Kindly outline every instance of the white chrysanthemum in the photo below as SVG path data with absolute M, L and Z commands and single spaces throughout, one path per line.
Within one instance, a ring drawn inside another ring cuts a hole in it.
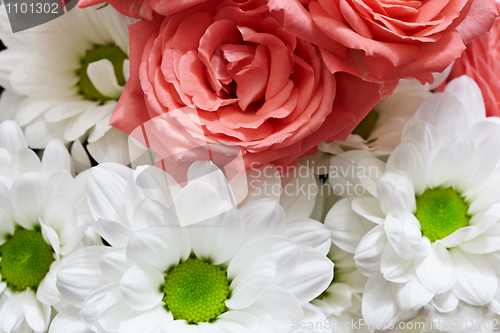
M 390 156 L 386 166 L 378 166 L 379 170 L 387 169 L 380 178 L 365 175 L 358 180 L 367 190 L 367 195 L 342 199 L 330 210 L 325 223 L 332 231 L 332 241 L 343 250 L 354 253 L 358 269 L 369 278 L 363 295 L 362 312 L 367 321 L 386 324 L 410 319 L 416 316 L 423 306 L 431 304 L 442 313 L 453 311 L 460 301 L 473 306 L 486 306 L 500 314 L 500 297 L 498 292 L 500 253 L 500 148 L 500 122 L 498 118 L 485 118 L 485 110 L 480 90 L 472 80 L 465 76 L 450 82 L 444 92 L 427 98 L 404 128 L 401 143 Z
M 58 139 L 65 143 L 74 141 L 72 155 L 82 156 L 84 152 L 81 142 L 88 140 L 87 149 L 95 160 L 99 162 L 113 161 L 125 164 L 130 163 L 127 141 L 127 136 L 109 125 L 109 120 L 128 76 L 129 68 L 128 53 L 129 43 L 127 25 L 135 21 L 120 14 L 109 5 L 104 8 L 92 7 L 81 9 L 76 7 L 66 14 L 45 24 L 17 33 L 9 33 L 10 29 L 5 8 L 1 6 L 0 15 L 1 31 L 0 36 L 7 49 L 0 53 L 0 85 L 7 89 L 2 98 L 2 109 L 14 110 L 16 122 L 24 128 L 28 145 L 32 148 L 45 148 L 50 140 Z
M 55 281 L 57 272 L 65 256 L 69 255 L 78 246 L 88 226 L 88 219 L 86 215 L 79 215 L 78 212 L 84 211 L 85 200 L 81 198 L 83 191 L 81 180 L 84 175 L 74 179 L 71 174 L 71 161 L 69 153 L 60 141 L 50 141 L 45 150 L 42 161 L 33 151 L 27 148 L 26 141 L 19 126 L 12 121 L 5 121 L 0 124 L 0 317 L 0 333 L 43 332 L 47 330 L 51 315 L 51 307 L 58 309 L 65 305 L 56 287 Z
M 76 252 L 63 265 L 57 276 L 57 288 L 72 304 L 55 317 L 50 333 L 66 332 L 74 327 L 100 332 L 291 332 L 293 319 L 301 320 L 304 315 L 302 307 L 326 289 L 333 277 L 333 265 L 327 257 L 331 242 L 328 229 L 319 222 L 307 219 L 286 220 L 284 211 L 276 201 L 268 198 L 253 201 L 238 209 L 234 208 L 234 199 L 230 186 L 212 163 L 197 163 L 189 169 L 187 185 L 182 189 L 166 173 L 155 167 L 140 168 L 140 173 L 116 164 L 102 164 L 92 170 L 87 182 L 89 206 L 96 220 L 94 227 L 112 247 L 89 247 Z

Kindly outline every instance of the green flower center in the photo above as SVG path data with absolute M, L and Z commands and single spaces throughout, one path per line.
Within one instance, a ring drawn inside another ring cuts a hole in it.
M 102 103 L 113 99 L 102 94 L 96 88 L 89 77 L 87 73 L 88 66 L 92 63 L 105 59 L 109 60 L 113 64 L 114 72 L 117 82 L 120 86 L 124 86 L 126 82 L 126 79 L 123 72 L 124 61 L 128 58 L 127 54 L 121 50 L 117 45 L 97 45 L 92 49 L 87 51 L 85 56 L 81 61 L 81 67 L 77 70 L 77 74 L 80 79 L 77 84 L 79 88 L 79 93 L 84 96 L 86 100 L 98 101 Z
M 32 290 L 36 290 L 49 271 L 51 265 L 55 261 L 53 248 L 46 243 L 40 230 L 29 230 L 20 228 L 15 231 L 13 236 L 0 246 L 0 272 L 2 279 L 12 291 L 25 291 L 29 286 Z
M 360 136 L 365 140 L 367 140 L 370 135 L 375 127 L 380 116 L 379 112 L 378 112 L 374 109 L 367 114 L 367 115 L 357 126 L 352 132 L 352 134 L 356 134 Z
M 470 218 L 467 214 L 469 207 L 465 200 L 451 187 L 446 189 L 442 188 L 427 189 L 421 196 L 416 198 L 416 211 L 415 215 L 420 222 L 422 235 L 427 236 L 431 242 L 444 238 L 459 229 L 469 225 Z
M 225 302 L 229 294 L 229 282 L 227 276 L 227 272 L 219 266 L 212 265 L 195 258 L 191 258 L 175 267 L 165 278 L 165 284 L 163 289 L 164 295 L 163 300 L 167 308 L 173 315 L 174 319 L 184 319 L 190 323 L 209 322 L 215 319 L 227 310 Z

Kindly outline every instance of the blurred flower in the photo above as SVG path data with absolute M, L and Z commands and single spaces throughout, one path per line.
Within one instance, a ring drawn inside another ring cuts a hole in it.
M 81 142 L 88 141 L 87 149 L 94 159 L 99 162 L 113 161 L 125 164 L 130 163 L 127 136 L 109 125 L 109 120 L 128 77 L 129 66 L 128 57 L 128 36 L 127 25 L 136 20 L 126 18 L 110 7 L 97 10 L 93 7 L 84 10 L 76 8 L 55 20 L 23 32 L 9 33 L 10 28 L 4 6 L 2 6 L 0 23 L 2 27 L 1 38 L 7 49 L 0 52 L 0 60 L 2 67 L 0 74 L 0 85 L 6 88 L 8 95 L 18 95 L 2 103 L 15 111 L 14 120 L 24 128 L 28 145 L 34 149 L 45 148 L 50 140 L 58 139 L 64 143 L 74 142 L 71 150 L 86 168 L 90 167 L 90 161 L 84 157 L 85 152 Z

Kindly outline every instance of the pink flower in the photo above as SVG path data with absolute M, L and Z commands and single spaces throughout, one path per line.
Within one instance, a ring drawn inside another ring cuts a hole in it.
M 164 15 L 169 15 L 203 2 L 207 0 L 128 0 L 79 0 L 78 6 L 83 8 L 107 2 L 117 9 L 121 13 L 130 17 L 141 18 L 152 21 L 154 11 Z
M 284 31 L 279 18 L 268 10 L 265 1 L 251 0 L 242 5 L 236 1 L 209 1 L 167 17 L 157 16 L 152 22 L 142 21 L 130 27 L 131 75 L 110 123 L 128 134 L 148 121 L 187 106 L 194 108 L 198 117 L 175 117 L 192 137 L 203 137 L 208 142 L 226 142 L 240 147 L 247 168 L 269 162 L 279 165 L 293 164 L 299 156 L 312 153 L 319 143 L 328 139 L 344 140 L 365 115 L 385 96 L 393 91 L 397 83 L 372 83 L 346 73 L 331 73 L 325 65 L 317 47 Z M 177 136 L 172 142 L 179 141 Z
M 434 81 L 430 72 L 441 72 L 463 52 L 467 43 L 487 32 L 492 25 L 497 14 L 494 0 L 430 0 L 424 1 L 374 0 L 269 0 L 269 7 L 283 15 L 285 20 L 284 29 L 319 46 L 329 69 L 333 72 L 346 71 L 372 81 L 387 81 L 414 76 L 422 83 Z
M 468 45 L 466 51 L 462 54 L 461 58 L 457 59 L 452 68 L 450 75 L 447 80 L 448 82 L 457 77 L 462 75 L 466 75 L 473 79 L 479 86 L 483 95 L 487 116 L 500 116 L 500 20 L 496 20 L 492 28 L 490 33 L 477 39 Z M 443 90 L 446 85 L 446 82 L 438 90 Z

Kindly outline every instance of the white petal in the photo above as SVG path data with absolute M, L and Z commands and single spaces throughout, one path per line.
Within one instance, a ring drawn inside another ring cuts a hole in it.
M 459 249 L 453 249 L 450 253 L 452 259 L 456 267 L 457 280 L 455 286 L 452 291 L 456 297 L 472 305 L 479 306 L 483 306 L 490 302 L 497 292 L 498 286 L 498 279 L 493 269 L 488 261 L 480 255 L 469 254 Z
M 405 283 L 392 283 L 391 288 L 395 299 L 399 306 L 403 309 L 419 310 L 430 302 L 434 295 L 423 286 L 416 277 L 414 277 Z
M 460 244 L 460 248 L 465 251 L 471 253 L 481 254 L 494 252 L 500 250 L 500 224 L 496 223 L 491 227 L 487 230 L 478 236 L 471 240 Z
M 48 244 L 50 244 L 56 256 L 56 260 L 60 261 L 60 240 L 58 235 L 56 231 L 50 227 L 46 226 L 43 222 L 41 218 L 39 218 L 39 222 L 44 240 Z
M 81 306 L 86 297 L 99 288 L 108 282 L 102 275 L 99 268 L 99 257 L 110 249 L 104 246 L 94 246 L 79 250 L 62 261 L 62 265 L 57 274 L 57 280 L 56 284 L 58 289 L 61 293 L 72 305 Z
M 388 240 L 391 244 L 396 252 L 404 259 L 409 260 L 413 259 L 414 253 L 412 248 L 405 234 L 403 225 L 402 221 L 398 218 L 397 213 L 393 210 L 388 214 L 384 224 L 384 229 Z
M 364 236 L 356 250 L 354 258 L 356 262 L 356 266 L 365 276 L 374 276 L 380 274 L 380 262 L 382 253 L 386 242 L 385 233 L 383 229 L 383 225 L 378 225 Z
M 170 322 L 174 321 L 173 320 L 172 316 L 163 306 L 159 305 L 150 311 L 144 312 L 130 311 L 120 324 L 119 332 L 122 333 L 153 332 L 156 333 L 161 323 Z
M 57 315 L 52 321 L 50 326 L 49 333 L 65 333 L 69 332 L 76 333 L 94 333 L 83 322 L 80 317 L 79 312 L 80 309 L 71 305 L 68 305 L 60 312 Z
M 282 180 L 281 184 L 284 194 L 280 198 L 280 204 L 286 213 L 287 219 L 298 218 L 308 218 L 312 213 L 315 203 L 317 193 L 320 186 L 319 182 L 309 168 L 303 165 L 300 165 L 292 171 L 282 176 Z
M 290 292 L 283 288 L 276 286 L 271 286 L 252 307 L 260 309 L 270 314 L 275 322 L 280 325 L 289 325 L 295 319 L 299 319 L 303 317 L 303 312 L 298 301 Z
M 49 271 L 45 277 L 41 282 L 36 292 L 36 296 L 37 300 L 45 304 L 50 305 L 54 305 L 61 301 L 60 295 L 57 289 L 56 284 L 56 275 L 60 267 L 60 262 L 54 261 L 51 265 Z
M 166 271 L 173 266 L 178 264 L 181 260 L 185 260 L 189 257 L 189 253 L 191 246 L 187 232 L 184 228 L 177 227 L 162 229 L 152 227 L 139 230 L 132 235 L 128 243 L 126 252 L 127 254 L 127 261 L 133 264 L 142 262 L 150 264 L 154 266 L 161 271 Z
M 10 177 L 14 179 L 24 173 L 31 172 L 40 172 L 41 163 L 39 158 L 34 151 L 27 148 L 24 148 L 17 151 L 17 152 L 13 157 L 9 167 L 9 173 Z
M 87 74 L 91 82 L 98 91 L 103 95 L 113 99 L 118 99 L 123 89 L 123 87 L 118 84 L 113 65 L 108 59 L 103 59 L 96 62 L 90 63 L 87 69 Z
M 14 293 L 9 297 L 4 305 L 0 309 L 0 323 L 1 327 L 5 332 L 9 332 L 20 323 L 23 319 L 23 311 L 27 290 L 19 293 Z
M 358 245 L 363 237 L 376 225 L 362 217 L 353 211 L 351 204 L 353 198 L 346 198 L 337 202 L 328 213 L 325 219 L 325 224 L 331 233 L 332 242 L 343 250 L 351 253 L 355 252 Z
M 467 118 L 469 111 L 465 109 L 459 98 L 448 92 L 435 94 L 425 99 L 415 113 L 415 118 L 431 124 L 440 132 L 444 142 L 448 141 L 454 137 L 459 133 L 464 133 L 470 124 Z
M 153 308 L 160 303 L 163 297 L 163 293 L 160 292 L 160 286 L 165 283 L 163 274 L 156 268 L 146 263 L 140 263 L 131 267 L 122 277 L 120 281 L 120 288 L 124 301 L 133 309 L 139 311 L 145 311 Z
M 71 158 L 67 149 L 59 140 L 51 140 L 48 144 L 44 152 L 42 160 L 41 168 L 40 172 L 45 175 L 49 176 L 55 172 L 61 170 L 65 170 L 72 174 L 72 167 Z
M 290 276 L 295 268 L 299 259 L 300 251 L 298 246 L 291 241 L 282 237 L 270 236 L 261 238 L 250 243 L 238 250 L 231 260 L 228 267 L 228 278 L 232 279 L 245 270 L 245 268 L 266 256 L 271 256 L 275 261 L 278 266 L 277 273 L 274 283 L 278 284 Z
M 14 121 L 10 120 L 6 120 L 0 124 L 0 147 L 4 148 L 8 151 L 11 156 L 15 155 L 17 151 L 21 150 L 23 148 L 28 148 L 25 138 L 20 127 Z
M 56 231 L 64 245 L 74 237 L 77 230 L 77 214 L 73 204 L 73 201 L 65 195 L 56 192 L 49 200 L 42 218 L 44 224 Z
M 377 190 L 380 201 L 380 205 L 384 213 L 387 214 L 392 210 L 397 209 L 398 213 L 411 212 L 415 211 L 415 191 L 413 188 L 412 180 L 407 172 L 396 170 L 390 170 L 383 175 L 379 181 Z
M 34 121 L 25 127 L 25 134 L 28 144 L 31 148 L 38 149 L 44 148 L 48 143 L 50 141 L 54 139 L 58 139 L 65 143 L 69 141 L 64 139 L 64 131 L 67 125 L 68 121 L 63 121 L 56 123 L 50 123 L 46 122 L 43 118 L 39 118 Z
M 370 323 L 380 323 L 389 324 L 397 314 L 399 308 L 396 301 L 393 297 L 391 289 L 391 283 L 380 277 L 370 277 L 366 285 L 362 300 L 362 313 L 365 320 Z
M 266 257 L 262 260 L 260 260 L 249 267 L 235 277 L 230 286 L 232 292 L 230 299 L 226 300 L 226 305 L 231 309 L 235 309 L 237 310 L 245 308 L 256 302 L 260 297 L 269 287 L 272 283 L 276 275 L 277 265 L 271 257 Z
M 51 309 L 50 305 L 45 304 L 38 301 L 34 292 L 28 289 L 26 293 L 25 301 L 24 306 L 24 312 L 26 321 L 33 330 L 37 332 L 41 332 L 45 331 L 48 327 L 50 320 Z
M 122 165 L 108 163 L 102 164 L 92 170 L 87 180 L 87 196 L 90 209 L 94 219 L 102 218 L 112 220 L 123 221 L 124 214 L 123 210 L 125 190 L 128 178 L 132 173 L 132 170 Z
M 9 215 L 4 212 L 6 211 L 0 210 L 0 245 L 4 243 L 10 236 L 14 234 L 14 225 L 12 220 Z
M 385 219 L 385 215 L 382 211 L 380 206 L 380 202 L 378 199 L 370 197 L 360 197 L 354 199 L 351 204 L 354 212 L 363 217 L 373 222 L 378 224 L 382 223 Z
M 427 237 L 422 237 L 421 228 L 420 224 L 417 218 L 411 213 L 408 212 L 399 216 L 403 224 L 404 233 L 410 245 L 414 252 L 422 256 L 426 255 L 430 252 L 431 248 L 431 243 Z
M 189 226 L 189 231 L 192 243 L 192 248 L 197 257 L 201 259 L 206 259 L 212 261 L 214 265 L 221 264 L 233 256 L 240 246 L 243 235 L 243 224 L 239 216 L 238 211 L 234 208 L 227 210 L 227 202 L 218 202 L 206 208 L 206 210 L 217 211 L 221 212 L 219 215 L 202 222 Z M 218 210 L 217 207 L 223 208 Z
M 116 101 L 111 101 L 104 105 L 90 105 L 88 109 L 77 116 L 71 118 L 66 121 L 66 125 L 64 127 L 63 139 L 69 142 L 79 139 L 86 134 L 88 130 L 98 123 L 102 119 L 108 120 L 110 115 L 106 112 L 108 109 L 108 104 L 116 105 Z
M 463 105 L 465 110 L 467 110 L 466 114 L 470 124 L 481 120 L 485 118 L 486 116 L 485 108 L 482 94 L 477 84 L 474 80 L 466 76 L 462 76 L 449 82 L 446 87 L 444 91 L 451 93 L 456 96 Z
M 423 257 L 418 255 L 415 256 L 415 264 L 416 274 L 420 282 L 431 292 L 436 294 L 440 294 L 450 290 L 454 286 L 457 279 L 457 273 L 447 249 L 441 245 L 434 243 L 432 249 L 428 255 Z
M 119 247 L 126 246 L 130 238 L 134 233 L 133 229 L 121 223 L 110 220 L 98 219 L 92 226 L 94 230 L 112 246 L 117 246 Z
M 72 145 L 70 150 L 73 161 L 73 162 L 75 169 L 75 173 L 79 173 L 83 171 L 91 168 L 91 162 L 89 157 L 83 146 L 79 140 L 75 140 Z
M 176 212 L 161 202 L 154 200 L 144 199 L 137 205 L 133 213 L 132 224 L 133 228 L 136 230 L 148 227 L 180 227 Z
M 301 247 L 301 251 L 298 263 L 291 276 L 279 285 L 294 295 L 301 304 L 309 302 L 321 294 L 329 286 L 333 279 L 333 265 L 332 261 L 316 250 L 306 247 Z
M 431 302 L 436 308 L 438 311 L 443 312 L 448 312 L 452 311 L 457 307 L 459 300 L 455 297 L 451 291 L 448 292 L 436 295 L 434 297 Z
M 253 201 L 245 205 L 238 210 L 244 225 L 244 237 L 242 241 L 242 245 L 247 243 L 257 238 L 267 235 L 272 236 L 270 235 L 283 236 L 284 234 L 286 225 L 285 220 L 285 213 L 278 203 L 272 199 L 262 199 Z
M 88 142 L 87 149 L 90 155 L 99 163 L 111 162 L 126 165 L 131 164 L 131 152 L 129 151 L 128 136 L 115 128 L 112 128 L 101 137 L 93 142 Z
M 175 208 L 178 214 L 182 226 L 190 225 L 212 217 L 220 212 L 214 212 L 214 215 L 210 216 L 202 215 L 199 213 L 207 207 L 217 202 L 223 201 L 221 197 L 213 187 L 201 181 L 192 181 L 176 195 L 174 199 Z M 197 202 L 196 209 L 193 209 L 192 202 Z
M 402 138 L 402 142 L 410 141 L 411 142 L 420 142 L 432 156 L 442 145 L 440 134 L 434 126 L 430 124 L 425 122 L 421 122 L 413 118 L 416 122 L 409 121 L 403 130 Z
M 456 246 L 468 239 L 471 234 L 477 230 L 478 229 L 474 226 L 466 226 L 468 227 L 461 228 L 455 231 L 449 235 L 442 239 L 436 241 L 436 243 L 438 243 L 442 245 L 447 248 L 451 248 Z
M 387 172 L 382 176 L 377 189 L 379 197 L 382 203 L 384 199 L 380 196 L 381 182 L 389 172 L 399 171 L 400 173 L 407 173 L 410 181 L 408 181 L 414 185 L 416 194 L 421 194 L 425 189 L 424 187 L 427 181 L 429 170 L 429 165 L 431 157 L 427 147 L 424 146 L 418 142 L 412 141 L 411 142 L 407 141 L 402 143 L 396 147 L 390 156 L 387 163 Z M 383 203 L 382 207 L 385 212 L 392 209 L 391 207 L 385 208 Z M 393 188 L 387 189 L 392 193 L 394 193 Z M 395 198 L 389 196 L 388 198 L 395 200 Z
M 39 216 L 41 218 L 51 196 L 53 189 L 48 180 L 39 174 L 30 172 L 22 175 L 17 178 L 12 185 L 10 192 L 10 201 L 12 210 L 12 214 L 15 220 L 22 226 L 27 229 L 32 229 L 39 224 Z
M 103 275 L 109 282 L 113 282 L 119 280 L 125 272 L 129 269 L 131 265 L 127 262 L 126 257 L 126 247 L 119 247 L 117 248 L 112 248 L 100 256 L 99 261 L 99 266 L 101 271 Z
M 330 249 L 331 243 L 330 231 L 320 222 L 310 219 L 293 219 L 286 222 L 286 227 L 285 236 L 300 245 L 310 247 L 315 249 L 324 255 L 327 255 Z
M 385 279 L 392 282 L 399 283 L 404 283 L 408 281 L 415 276 L 414 266 L 412 260 L 406 260 L 400 257 L 394 250 L 391 244 L 387 243 L 384 248 L 381 258 L 381 271 Z
M 219 316 L 214 324 L 207 324 L 213 327 L 214 331 L 223 333 L 240 332 L 244 333 L 249 332 L 247 333 L 253 332 L 257 330 L 259 326 L 258 320 L 252 315 L 244 311 L 228 311 Z
M 99 316 L 101 309 L 105 311 L 114 306 L 116 310 L 121 311 L 122 307 L 111 299 L 120 297 L 119 284 L 118 282 L 105 285 L 96 290 L 87 297 L 83 303 L 79 314 L 83 322 L 92 330 L 98 332 L 105 332 L 100 323 Z M 126 306 L 122 300 L 122 304 Z
M 453 186 L 459 191 L 465 191 L 466 189 L 465 185 L 459 181 L 462 176 L 468 172 L 472 161 L 474 161 L 475 147 L 474 143 L 470 137 L 462 135 L 455 138 L 440 149 L 436 154 L 428 167 L 433 170 L 429 185 L 432 187 L 445 186 Z

